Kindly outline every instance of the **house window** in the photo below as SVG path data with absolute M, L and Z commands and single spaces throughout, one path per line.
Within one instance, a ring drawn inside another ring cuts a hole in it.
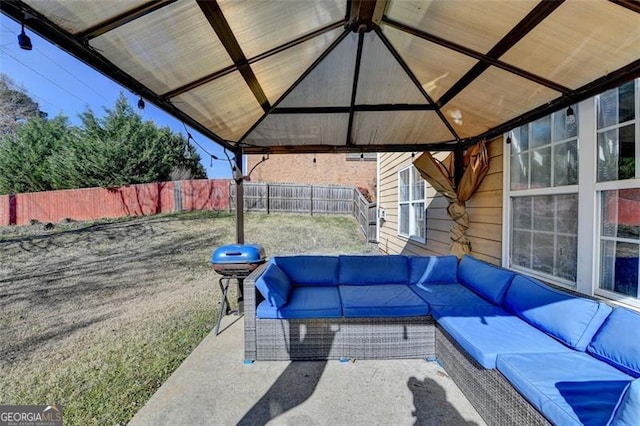
M 573 105 L 574 119 L 568 120 L 565 110 L 555 113 L 518 128 L 510 132 L 510 172 L 509 197 L 511 218 L 509 266 L 575 286 L 577 265 L 577 223 L 575 219 L 578 211 L 578 139 L 577 106 Z
M 640 137 L 640 91 L 637 79 L 596 96 L 597 170 L 596 198 L 599 204 L 599 220 L 598 245 L 599 253 L 598 284 L 599 292 L 603 295 L 623 300 L 629 298 L 636 300 L 640 298 L 640 170 L 640 147 L 638 141 Z
M 551 283 L 572 287 L 585 294 L 603 296 L 640 308 L 640 78 L 598 95 L 571 106 L 576 122 L 567 119 L 567 110 L 562 110 L 515 129 L 505 135 L 506 144 L 504 159 L 504 202 L 503 265 L 535 276 Z
M 398 172 L 398 185 L 399 189 L 398 202 L 398 233 L 403 236 L 425 242 L 426 232 L 425 190 L 425 181 L 414 166 L 411 166 Z

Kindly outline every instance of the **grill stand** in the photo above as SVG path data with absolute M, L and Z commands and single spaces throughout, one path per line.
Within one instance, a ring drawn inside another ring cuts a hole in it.
M 236 312 L 239 315 L 243 314 L 243 287 L 242 282 L 246 275 L 247 274 L 231 275 L 225 275 L 220 278 L 218 282 L 222 295 L 218 316 L 214 332 L 216 336 L 219 334 L 219 328 L 224 315 L 228 315 L 232 312 L 229 306 L 228 296 L 228 292 L 231 280 L 237 280 L 238 284 L 238 296 L 237 300 L 238 308 Z

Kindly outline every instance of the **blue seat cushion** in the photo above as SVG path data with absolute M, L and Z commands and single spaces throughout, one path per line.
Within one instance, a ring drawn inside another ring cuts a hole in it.
M 611 418 L 607 424 L 607 426 L 625 426 L 640 425 L 640 379 L 635 379 L 634 381 L 628 384 L 623 394 L 615 408 Z
M 458 281 L 471 289 L 490 302 L 500 306 L 507 288 L 513 278 L 516 274 L 512 272 L 496 266 L 476 259 L 466 254 L 459 263 L 458 272 Z
M 297 285 L 309 286 L 314 285 L 338 285 L 338 267 L 339 265 L 338 256 L 310 255 L 301 255 L 297 256 L 283 256 L 274 258 L 276 264 L 287 274 L 291 281 Z
M 419 297 L 428 303 L 431 308 L 431 312 L 435 319 L 438 319 L 440 314 L 450 308 L 458 307 L 463 308 L 479 303 L 488 306 L 493 310 L 501 311 L 501 308 L 489 303 L 463 285 L 459 284 L 447 284 L 434 283 L 430 284 L 421 284 L 409 286 Z
M 467 306 L 432 306 L 433 315 L 437 318 L 438 325 L 450 335 L 465 351 L 483 367 L 487 369 L 492 369 L 496 367 L 496 358 L 499 354 L 514 353 L 530 353 L 561 352 L 572 351 L 556 340 L 530 325 L 516 316 L 481 299 L 481 303 L 477 303 Z
M 343 308 L 343 316 L 348 317 L 392 317 L 425 316 L 429 314 L 429 306 L 406 285 L 397 284 L 393 285 L 378 284 L 376 285 L 342 286 L 339 287 Z
M 624 308 L 615 308 L 596 334 L 587 348 L 587 352 L 601 360 L 608 363 L 634 377 L 640 377 L 640 314 L 636 313 Z
M 267 301 L 273 306 L 280 307 L 286 304 L 291 290 L 293 286 L 287 275 L 276 265 L 272 259 L 268 264 L 264 272 L 256 281 L 255 286 L 265 299 Z
M 353 256 L 339 256 L 339 283 L 342 285 L 360 285 L 383 284 L 407 284 L 409 277 L 409 266 L 407 257 L 400 255 L 383 255 L 361 256 L 351 255 Z
M 410 270 L 409 284 L 415 285 L 429 283 L 457 283 L 457 277 L 458 257 L 451 255 L 446 256 L 412 256 L 408 257 Z
M 582 352 L 569 350 L 560 353 L 516 354 L 504 354 L 497 357 L 497 368 L 525 398 L 554 424 L 563 425 L 605 425 L 611 416 L 618 401 L 632 378 L 618 370 Z
M 535 327 L 558 339 L 567 345 L 577 350 L 584 351 L 594 335 L 611 312 L 611 308 L 605 304 L 592 300 L 575 296 L 550 288 L 538 280 L 521 275 L 517 275 L 512 281 L 505 295 L 503 303 L 506 309 L 512 312 Z
M 265 300 L 258 305 L 256 312 L 256 318 L 300 319 L 315 318 L 338 318 L 342 316 L 342 310 L 339 292 L 337 286 L 304 286 L 300 287 L 295 287 L 290 294 L 288 303 L 281 307 L 276 307 L 270 304 Z

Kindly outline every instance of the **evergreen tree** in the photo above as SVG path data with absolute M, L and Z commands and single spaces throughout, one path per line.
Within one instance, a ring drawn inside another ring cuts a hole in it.
M 80 116 L 82 124 L 78 128 L 70 126 L 66 117 L 57 117 L 52 120 L 34 118 L 19 126 L 16 135 L 4 137 L 0 145 L 0 193 L 91 187 L 109 187 L 170 180 L 173 174 L 193 178 L 206 178 L 206 173 L 195 150 L 182 135 L 171 131 L 168 127 L 159 128 L 152 122 L 143 120 L 128 103 L 125 96 L 121 94 L 114 107 L 106 110 L 105 117 L 99 118 L 89 109 Z

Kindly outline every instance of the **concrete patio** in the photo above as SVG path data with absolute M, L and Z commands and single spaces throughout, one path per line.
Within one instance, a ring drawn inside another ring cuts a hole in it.
M 243 317 L 227 316 L 223 322 L 220 336 L 209 334 L 131 421 L 131 425 L 358 425 L 483 425 L 484 422 L 446 373 L 438 364 L 424 360 L 398 360 L 339 362 L 256 362 L 250 365 L 243 364 Z

